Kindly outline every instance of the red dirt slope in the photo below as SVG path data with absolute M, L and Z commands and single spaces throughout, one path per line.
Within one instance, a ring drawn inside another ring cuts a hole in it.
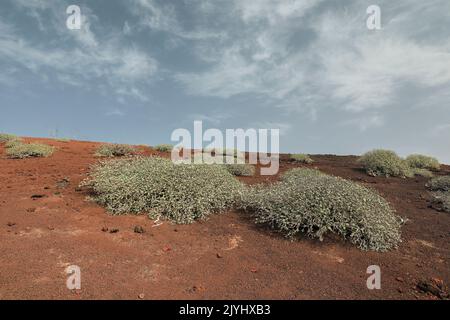
M 55 145 L 59 149 L 48 159 L 7 160 L 2 146 L 0 150 L 0 299 L 280 299 L 438 299 L 435 295 L 418 290 L 417 285 L 421 280 L 441 285 L 445 293 L 450 281 L 450 214 L 436 211 L 428 207 L 430 198 L 425 188 L 426 179 L 369 178 L 360 168 L 355 157 L 313 156 L 316 166 L 325 172 L 363 183 L 379 191 L 408 222 L 402 229 L 403 241 L 398 250 L 386 253 L 364 252 L 338 239 L 327 239 L 323 242 L 301 239 L 295 242 L 288 241 L 276 234 L 256 226 L 243 213 L 231 212 L 214 216 L 207 221 L 184 226 L 173 225 L 167 222 L 155 227 L 153 221 L 143 216 L 110 216 L 99 206 L 86 200 L 84 193 L 77 191 L 78 184 L 85 177 L 90 165 L 99 160 L 92 155 L 98 144 L 87 142 L 61 142 L 43 139 L 28 139 Z M 67 290 L 65 268 L 69 265 L 78 265 L 81 269 L 82 289 L 78 291 Z M 382 290 L 368 290 L 366 286 L 366 270 L 369 265 L 380 265 Z M 249 183 L 263 182 L 268 178 L 255 177 L 242 179 Z M 284 159 L 281 164 L 281 172 L 295 166 Z M 134 233 L 137 224 L 145 229 L 145 233 Z M 450 167 L 445 167 L 442 173 L 450 173 Z

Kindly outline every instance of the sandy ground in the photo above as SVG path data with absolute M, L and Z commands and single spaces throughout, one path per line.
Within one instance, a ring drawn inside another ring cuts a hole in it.
M 166 222 L 157 226 L 145 216 L 110 216 L 102 207 L 86 200 L 86 194 L 77 189 L 79 182 L 86 177 L 90 165 L 99 160 L 92 155 L 99 143 L 81 142 L 61 142 L 43 139 L 28 139 L 55 145 L 58 149 L 51 158 L 16 160 L 7 159 L 2 146 L 0 149 L 0 299 L 439 299 L 435 295 L 421 291 L 416 286 L 421 281 L 442 284 L 444 294 L 450 281 L 450 214 L 437 211 L 429 207 L 430 196 L 425 188 L 426 179 L 373 178 L 366 175 L 356 161 L 356 157 L 313 156 L 317 167 L 325 172 L 357 181 L 377 190 L 388 200 L 401 216 L 410 219 L 402 229 L 403 241 L 398 250 L 385 253 L 364 252 L 338 239 L 327 238 L 324 242 L 306 239 L 291 242 L 268 230 L 254 225 L 249 217 L 239 212 L 230 212 L 213 216 L 207 221 L 181 226 Z M 75 264 L 81 268 L 81 290 L 67 290 L 65 267 Z M 368 290 L 366 286 L 368 265 L 380 265 L 381 273 L 381 290 Z M 255 183 L 277 179 L 257 177 L 241 179 L 248 183 Z M 281 165 L 281 172 L 296 166 L 283 159 Z M 135 226 L 141 226 L 146 232 L 134 233 Z M 447 165 L 440 174 L 449 173 L 450 169 Z M 146 155 L 158 153 L 145 150 Z

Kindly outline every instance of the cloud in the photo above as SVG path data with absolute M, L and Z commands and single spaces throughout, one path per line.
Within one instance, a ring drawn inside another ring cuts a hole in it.
M 219 97 L 224 99 L 243 94 L 250 94 L 267 98 L 268 105 L 301 112 L 308 110 L 316 117 L 318 108 L 333 108 L 349 114 L 398 107 L 408 97 L 404 94 L 410 90 L 423 91 L 433 95 L 439 95 L 438 100 L 442 101 L 442 87 L 448 88 L 450 84 L 450 45 L 449 36 L 435 20 L 442 22 L 449 18 L 450 5 L 447 1 L 439 0 L 427 5 L 418 0 L 397 2 L 381 1 L 383 30 L 367 30 L 365 19 L 367 5 L 353 0 L 339 7 L 327 1 L 248 1 L 236 0 L 232 9 L 222 12 L 228 22 L 220 26 L 231 40 L 195 44 L 196 52 L 201 60 L 206 61 L 209 67 L 201 71 L 175 74 L 175 79 L 182 84 L 190 95 Z M 365 129 L 382 125 L 381 118 L 372 117 L 359 124 L 360 128 Z M 432 22 L 422 27 L 421 19 Z M 424 93 L 420 99 L 426 98 Z
M 125 112 L 117 108 L 114 108 L 116 109 L 111 110 L 106 113 L 107 116 L 114 116 L 121 117 L 125 116 Z
M 382 127 L 385 123 L 385 119 L 381 116 L 377 114 L 373 114 L 371 115 L 367 115 L 343 121 L 341 124 L 345 126 L 352 126 L 352 127 L 356 126 L 359 130 L 363 132 L 368 130 L 369 129 Z
M 188 30 L 181 25 L 174 5 L 163 2 L 159 2 L 154 0 L 132 0 L 130 4 L 127 6 L 131 12 L 138 17 L 138 22 L 140 26 L 155 31 L 165 32 L 173 36 L 188 40 L 202 40 L 214 38 L 220 38 L 225 35 L 221 32 L 212 32 L 206 29 L 198 29 Z M 204 4 L 192 2 L 187 5 L 204 5 Z
M 145 89 L 156 77 L 158 70 L 158 62 L 146 52 L 139 49 L 136 45 L 122 46 L 122 32 L 115 32 L 97 37 L 91 29 L 91 22 L 101 23 L 88 7 L 82 6 L 82 30 L 68 30 L 65 26 L 65 20 L 55 13 L 56 8 L 65 8 L 64 3 L 58 0 L 51 1 L 51 5 L 47 2 L 34 0 L 30 2 L 20 1 L 16 4 L 33 13 L 34 17 L 39 17 L 50 14 L 51 20 L 48 25 L 53 26 L 53 35 L 38 42 L 34 41 L 19 33 L 13 24 L 0 23 L 0 61 L 7 62 L 11 65 L 24 68 L 41 77 L 53 77 L 63 83 L 88 89 L 95 88 L 107 94 L 116 94 L 144 101 L 149 99 Z

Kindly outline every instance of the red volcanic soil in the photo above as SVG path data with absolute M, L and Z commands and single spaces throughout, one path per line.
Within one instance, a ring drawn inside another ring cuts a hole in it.
M 48 158 L 14 160 L 6 158 L 4 148 L 0 147 L 0 299 L 438 299 L 437 295 L 419 290 L 417 286 L 422 280 L 431 285 L 441 285 L 444 298 L 450 282 L 450 214 L 436 211 L 429 207 L 430 197 L 425 187 L 426 179 L 373 178 L 366 175 L 353 156 L 313 156 L 316 165 L 321 171 L 359 182 L 380 192 L 408 222 L 402 228 L 403 241 L 397 250 L 385 253 L 365 252 L 338 239 L 328 238 L 321 242 L 304 238 L 292 242 L 267 229 L 256 226 L 248 216 L 240 212 L 230 212 L 212 216 L 209 220 L 189 225 L 174 225 L 168 222 L 157 226 L 145 216 L 111 216 L 101 207 L 86 199 L 86 195 L 76 187 L 86 177 L 90 166 L 99 160 L 92 155 L 99 143 L 81 142 L 61 142 L 43 139 L 27 139 L 48 143 L 58 148 L 54 155 Z M 75 264 L 81 268 L 81 290 L 67 290 L 65 267 Z M 379 265 L 381 269 L 381 290 L 368 290 L 366 286 L 366 271 L 369 265 Z M 249 183 L 263 182 L 274 178 L 253 177 L 241 179 Z M 296 166 L 282 158 L 281 172 Z M 145 233 L 134 233 L 135 225 L 144 228 Z M 440 174 L 449 173 L 450 167 L 445 166 Z M 148 147 L 144 154 L 152 154 Z

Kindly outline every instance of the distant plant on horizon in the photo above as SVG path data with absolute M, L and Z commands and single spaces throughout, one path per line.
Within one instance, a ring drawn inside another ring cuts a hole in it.
M 363 165 L 365 169 L 368 174 L 374 176 L 397 177 L 410 177 L 414 176 L 414 172 L 411 169 L 407 161 L 398 156 L 394 151 L 378 149 L 376 150 L 370 151 L 360 157 L 359 162 Z
M 0 143 L 5 143 L 10 141 L 13 140 L 19 139 L 20 138 L 15 135 L 10 134 L 0 133 Z
M 22 139 L 18 137 L 16 137 L 12 139 L 5 143 L 5 148 L 11 148 L 24 143 Z
M 291 154 L 289 157 L 290 160 L 298 163 L 311 164 L 314 162 L 309 155 L 305 154 Z
M 133 147 L 128 145 L 120 144 L 102 144 L 97 150 L 95 154 L 96 156 L 103 157 L 116 157 L 127 156 L 132 155 L 136 153 L 136 149 Z
M 440 168 L 440 164 L 438 160 L 436 158 L 428 156 L 418 154 L 414 154 L 407 157 L 406 160 L 410 167 L 413 168 L 422 169 L 426 169 L 434 171 L 438 171 Z
M 155 145 L 154 149 L 160 152 L 171 152 L 173 149 L 173 145 L 169 144 L 160 144 L 156 146 Z
M 26 144 L 19 142 L 6 149 L 6 153 L 9 158 L 16 159 L 21 159 L 33 157 L 47 157 L 53 154 L 55 148 L 51 146 L 43 144 L 35 143 Z
M 415 176 L 420 176 L 426 178 L 432 178 L 434 176 L 433 172 L 427 169 L 416 168 L 412 168 L 411 170 Z

